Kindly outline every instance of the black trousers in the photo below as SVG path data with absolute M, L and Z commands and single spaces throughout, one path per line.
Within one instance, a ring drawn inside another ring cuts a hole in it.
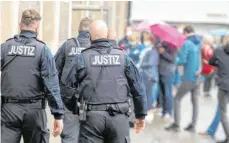
M 64 120 L 63 118 L 64 127 L 62 132 L 60 136 L 61 138 L 61 143 L 76 143 L 78 142 L 79 130 L 79 119 L 77 115 L 75 115 L 66 108 L 65 107 Z
M 20 143 L 21 137 L 22 135 L 24 142 L 25 143 L 49 143 L 49 131 L 47 127 L 47 118 L 45 110 L 41 108 L 41 104 L 39 101 L 38 103 L 30 104 L 22 104 L 8 103 L 4 104 L 2 108 L 1 109 L 1 143 Z
M 79 141 L 78 143 L 130 143 L 129 126 L 129 121 L 127 116 L 123 114 L 118 114 L 114 116 L 110 116 L 107 111 L 91 111 L 87 113 L 87 121 L 80 124 L 80 128 Z

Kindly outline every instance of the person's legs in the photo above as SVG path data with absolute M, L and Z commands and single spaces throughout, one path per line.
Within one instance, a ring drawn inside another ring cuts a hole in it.
M 199 100 L 200 89 L 200 85 L 197 83 L 191 83 L 193 84 L 189 86 L 191 87 L 192 85 L 191 95 L 192 109 L 193 107 L 192 122 L 184 129 L 187 131 L 189 131 L 194 132 L 195 130 L 195 128 L 197 121 L 199 109 L 198 98 Z
M 229 140 L 229 121 L 227 115 L 227 106 L 229 95 L 229 93 L 220 89 L 219 90 L 218 99 L 220 111 L 220 116 L 223 128 L 225 132 L 227 140 L 228 138 Z
M 186 94 L 187 94 L 189 90 L 189 87 L 188 87 L 186 82 L 183 82 L 178 89 L 178 91 L 174 99 L 174 119 L 175 125 L 176 123 L 179 127 L 180 123 L 180 115 L 181 117 L 180 112 L 180 108 L 181 110 L 180 105 L 181 100 L 185 95 Z
M 1 125 L 1 143 L 20 143 L 21 135 L 21 129 L 13 127 L 14 126 L 5 125 L 7 124 L 3 123 Z
M 173 103 L 172 88 L 172 76 L 168 76 L 164 77 L 164 94 L 165 92 L 164 97 L 165 97 L 164 100 L 165 101 L 163 105 L 163 114 L 166 115 L 164 114 L 169 114 L 171 117 L 172 113 Z
M 2 108 L 1 109 L 1 143 L 20 143 L 21 135 L 21 124 L 23 121 L 23 109 L 19 108 L 16 104 L 4 104 Z
M 152 110 L 153 101 L 152 100 L 153 85 L 153 83 L 149 78 L 149 77 L 144 74 L 144 71 L 142 74 L 143 78 L 143 82 L 145 86 L 147 101 L 147 108 L 148 110 Z
M 163 92 L 162 94 L 163 88 L 163 83 L 160 75 L 159 80 L 159 91 L 157 101 L 157 108 L 161 108 L 163 104 Z
M 198 84 L 195 85 L 197 86 L 194 86 L 193 90 L 191 92 L 191 99 L 193 106 L 193 112 L 192 121 L 192 125 L 193 125 L 195 126 L 197 122 L 198 115 L 199 109 L 199 103 L 198 105 L 199 101 L 200 89 L 200 85 Z
M 210 93 L 209 93 L 211 89 L 212 79 L 213 79 L 213 75 L 208 75 L 210 76 L 206 76 L 204 82 L 204 92 L 205 96 L 210 96 Z
M 159 87 L 158 82 L 156 82 L 153 84 L 153 88 L 152 99 L 153 104 L 157 101 L 159 89 L 158 85 Z
M 49 131 L 47 127 L 47 116 L 45 110 L 40 108 L 34 109 L 30 108 L 30 106 L 28 106 L 29 112 L 28 110 L 24 119 L 22 130 L 23 137 L 24 141 L 24 143 L 49 143 Z
M 61 142 L 64 143 L 76 143 L 78 142 L 79 126 L 79 120 L 77 116 L 73 114 L 68 110 L 65 107 L 65 112 L 63 120 L 64 126 L 63 130 L 60 136 L 61 138 Z
M 174 123 L 165 129 L 168 131 L 175 131 L 173 130 L 177 131 L 180 125 L 180 103 L 182 98 L 191 90 L 190 87 L 190 83 L 188 82 L 182 82 L 178 89 L 178 91 L 174 99 Z
M 210 84 L 211 80 L 210 76 L 205 76 L 204 85 L 204 92 L 209 92 L 210 90 Z
M 167 76 L 166 79 L 165 89 L 166 97 L 166 105 L 165 107 L 166 113 L 170 115 L 171 116 L 172 116 L 173 102 L 172 87 L 172 76 Z
M 115 116 L 111 116 L 108 114 L 107 113 L 106 124 L 106 128 L 104 132 L 105 139 L 105 143 L 130 143 L 130 137 L 128 123 L 126 119 L 128 118 L 123 114 L 116 114 Z
M 214 136 L 216 132 L 220 122 L 220 110 L 219 106 L 217 106 L 217 110 L 214 118 L 211 124 L 208 128 L 207 133 L 208 134 L 212 136 Z
M 79 138 L 78 143 L 104 143 L 104 131 L 106 127 L 106 116 L 107 112 L 103 111 L 91 111 L 87 112 L 87 121 L 83 122 L 80 123 L 80 127 Z M 128 122 L 128 119 L 125 120 Z M 128 123 L 127 124 L 128 126 Z

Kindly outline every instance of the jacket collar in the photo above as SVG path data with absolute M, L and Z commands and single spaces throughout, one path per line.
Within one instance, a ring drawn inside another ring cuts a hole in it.
M 37 37 L 37 33 L 33 31 L 27 30 L 21 30 L 20 35 L 21 36 L 28 38 L 36 38 Z
M 108 39 L 102 39 L 104 38 L 100 39 L 94 40 L 91 42 L 91 47 L 96 48 L 108 48 L 112 45 L 110 44 Z
M 79 31 L 78 38 L 85 38 L 89 39 L 90 37 L 89 31 L 85 30 L 81 30 L 83 31 Z

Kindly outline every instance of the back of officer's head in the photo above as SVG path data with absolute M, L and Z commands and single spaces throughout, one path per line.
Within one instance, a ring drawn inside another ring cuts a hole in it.
M 23 11 L 20 24 L 20 26 L 19 24 L 20 30 L 30 30 L 36 32 L 40 31 L 39 30 L 39 27 L 41 18 L 40 13 L 33 9 L 28 9 L 24 11 Z
M 84 18 L 80 21 L 79 30 L 79 31 L 83 31 L 87 30 L 88 31 L 90 27 L 91 22 L 92 24 L 92 19 L 91 19 L 87 17 L 85 18 Z
M 108 35 L 108 29 L 107 25 L 104 21 L 100 20 L 96 20 L 92 22 L 90 26 L 90 32 L 89 30 L 91 37 L 92 42 L 93 40 L 102 39 L 107 39 Z

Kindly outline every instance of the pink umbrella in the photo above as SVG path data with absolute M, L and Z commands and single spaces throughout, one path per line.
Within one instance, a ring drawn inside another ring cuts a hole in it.
M 153 24 L 155 25 L 151 25 L 150 28 L 151 32 L 161 40 L 170 44 L 176 47 L 182 47 L 183 43 L 184 45 L 185 40 L 185 36 L 183 34 L 179 33 L 177 29 L 168 24 Z
M 135 27 L 135 30 L 139 31 L 150 30 L 150 26 L 152 25 L 159 24 L 167 24 L 165 22 L 158 20 L 145 20 L 141 22 Z

